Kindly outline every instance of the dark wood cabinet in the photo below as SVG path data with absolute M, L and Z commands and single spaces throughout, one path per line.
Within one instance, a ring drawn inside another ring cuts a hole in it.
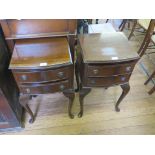
M 9 61 L 10 57 L 5 41 L 3 37 L 2 31 L 0 29 L 0 130 L 6 129 L 21 128 L 21 121 L 22 109 L 19 103 L 19 102 L 18 98 L 19 94 L 18 88 L 16 84 L 13 76 L 10 70 L 8 70 Z
M 123 90 L 121 95 L 118 100 L 115 106 L 115 111 L 120 111 L 119 106 L 120 103 L 130 90 L 129 80 L 135 65 L 139 59 L 139 57 L 137 53 L 133 50 L 124 34 L 120 32 L 108 32 L 110 33 L 95 34 L 91 34 L 79 35 L 78 40 L 79 45 L 79 49 L 78 58 L 76 66 L 76 72 L 77 82 L 79 86 L 79 96 L 81 111 L 80 109 L 79 117 L 82 117 L 83 113 L 83 102 L 84 98 L 91 90 L 91 88 L 98 87 L 108 88 L 109 87 L 118 85 L 121 86 L 122 90 Z
M 19 99 L 20 103 L 23 107 L 31 116 L 30 123 L 34 122 L 34 116 L 31 110 L 28 105 L 28 100 L 32 98 L 32 96 L 36 95 L 52 93 L 61 92 L 69 99 L 68 114 L 70 118 L 74 117 L 71 111 L 72 106 L 75 95 L 74 94 L 74 88 L 73 84 L 74 76 L 74 49 L 76 34 L 76 20 L 70 19 L 26 19 L 18 20 L 12 19 L 14 20 L 1 20 L 1 25 L 7 42 L 12 55 L 9 67 L 13 74 L 19 89 L 20 93 Z

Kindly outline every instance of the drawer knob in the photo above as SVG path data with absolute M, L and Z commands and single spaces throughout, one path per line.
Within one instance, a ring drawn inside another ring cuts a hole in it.
M 93 72 L 95 75 L 98 74 L 99 70 L 98 72 L 98 69 L 94 69 Z
M 121 77 L 121 81 L 125 81 L 126 79 L 126 77 Z
M 64 85 L 60 85 L 60 89 L 61 91 L 64 90 L 65 86 Z
M 129 67 L 126 67 L 126 71 L 128 72 L 131 71 L 131 66 L 127 66 Z
M 26 79 L 27 81 L 27 76 L 26 75 L 22 75 L 21 78 L 21 79 L 25 81 Z
M 64 73 L 63 72 L 59 72 L 58 75 L 59 78 L 63 78 L 64 77 Z
M 29 93 L 30 93 L 30 89 L 28 88 L 26 88 L 26 92 Z

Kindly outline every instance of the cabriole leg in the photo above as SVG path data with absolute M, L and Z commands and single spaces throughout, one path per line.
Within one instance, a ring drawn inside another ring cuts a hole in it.
M 118 113 L 120 110 L 119 105 L 120 103 L 128 93 L 130 89 L 130 87 L 129 83 L 128 83 L 121 85 L 122 90 L 123 90 L 121 95 L 118 100 L 115 106 L 115 109 Z

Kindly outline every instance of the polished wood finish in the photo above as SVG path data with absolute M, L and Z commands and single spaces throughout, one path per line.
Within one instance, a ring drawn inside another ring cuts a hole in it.
M 71 64 L 72 62 L 70 54 L 70 51 L 68 43 L 66 37 L 58 37 L 56 38 L 33 39 L 23 40 L 17 40 L 15 45 L 12 57 L 9 68 L 12 69 L 16 68 L 23 69 L 21 68 L 28 69 L 26 68 L 36 69 L 47 68 L 53 65 L 62 65 Z
M 66 37 L 59 37 L 55 38 L 45 38 L 22 40 L 17 40 L 14 49 L 11 61 L 9 67 L 12 71 L 17 83 L 20 90 L 20 103 L 30 115 L 31 117 L 29 121 L 30 123 L 34 123 L 35 118 L 32 112 L 27 103 L 30 97 L 34 95 L 46 94 L 58 92 L 63 92 L 65 96 L 69 98 L 69 104 L 68 113 L 70 118 L 73 118 L 73 115 L 71 113 L 71 109 L 73 102 L 74 96 L 73 85 L 74 71 L 72 59 L 70 54 L 70 50 L 68 42 Z
M 1 20 L 0 22 L 8 45 L 11 53 L 13 53 L 9 68 L 11 69 L 18 85 L 18 87 L 20 90 L 20 103 L 31 116 L 30 123 L 32 123 L 35 119 L 35 118 L 31 110 L 28 106 L 28 99 L 32 99 L 32 97 L 37 95 L 51 93 L 59 92 L 63 92 L 65 96 L 69 98 L 69 106 L 68 111 L 69 117 L 73 118 L 73 115 L 71 113 L 71 107 L 74 97 L 73 81 L 74 77 L 74 48 L 76 41 L 76 20 L 72 19 L 23 19 L 19 20 L 11 19 L 6 20 Z M 24 99 L 27 102 L 23 102 Z
M 117 87 L 113 87 L 106 89 L 99 89 L 94 88 L 84 99 L 84 107 L 85 109 L 84 114 L 84 118 L 80 119 L 76 117 L 74 119 L 69 119 L 66 115 L 66 108 L 68 104 L 68 100 L 61 93 L 42 95 L 36 97 L 29 101 L 29 105 L 33 112 L 37 114 L 37 118 L 33 124 L 28 123 L 29 118 L 29 114 L 25 112 L 24 119 L 25 129 L 20 131 L 9 132 L 5 131 L 0 133 L 4 135 L 155 135 L 155 103 L 154 105 L 155 98 L 155 92 L 150 96 L 147 92 L 153 85 L 151 81 L 146 87 L 143 83 L 149 78 L 144 73 L 141 67 L 140 62 L 144 60 L 146 65 L 151 70 L 149 70 L 151 74 L 152 70 L 152 65 L 145 56 L 141 60 L 139 63 L 137 63 L 133 71 L 132 75 L 130 79 L 130 86 L 131 88 L 128 94 L 122 102 L 121 106 L 120 104 L 121 112 L 117 114 L 114 109 L 114 104 L 121 93 L 121 88 Z M 132 39 L 130 42 L 136 52 L 138 46 L 143 39 L 143 35 L 138 35 L 136 39 Z M 72 111 L 74 113 L 78 113 L 79 109 L 79 95 L 80 94 L 76 93 Z M 130 30 L 126 29 L 125 28 L 124 32 L 127 37 Z
M 83 84 L 90 87 L 96 86 L 94 87 L 109 87 L 113 85 L 124 84 L 122 83 L 128 82 L 131 74 L 124 74 L 126 75 L 111 76 L 99 78 L 94 77 L 88 78 L 86 83 Z
M 69 81 L 67 80 L 58 82 L 51 83 L 51 82 L 43 84 L 42 83 L 36 84 L 31 84 L 27 85 L 25 83 L 25 85 L 23 84 L 19 85 L 19 87 L 20 91 L 24 94 L 35 94 L 33 95 L 43 94 L 52 93 L 62 91 L 71 87 L 69 84 Z
M 79 38 L 79 50 L 76 70 L 77 84 L 78 85 L 79 85 L 77 92 L 79 89 L 80 101 L 80 105 L 81 109 L 79 113 L 79 117 L 82 117 L 83 113 L 83 101 L 85 96 L 89 93 L 91 88 L 96 87 L 102 87 L 107 89 L 109 87 L 117 85 L 120 85 L 123 91 L 115 106 L 115 110 L 119 112 L 119 107 L 118 107 L 120 103 L 127 94 L 128 93 L 130 88 L 129 84 L 129 80 L 135 65 L 137 62 L 139 58 L 138 54 L 135 52 L 129 44 L 127 38 L 120 32 L 115 32 L 113 33 L 91 34 L 83 35 L 79 35 L 78 40 Z
M 89 77 L 93 77 L 108 76 L 114 75 L 125 74 L 131 73 L 133 70 L 135 65 L 135 61 L 131 61 L 128 63 L 119 63 L 116 65 L 117 64 L 105 65 L 103 66 L 98 64 L 94 65 L 88 65 L 88 75 Z
M 127 39 L 123 33 L 122 32 L 118 32 L 116 33 L 111 33 L 93 34 L 79 35 L 79 39 L 80 45 L 83 51 L 82 53 L 84 62 L 90 63 L 92 62 L 103 63 L 109 63 L 114 61 L 115 59 L 115 62 L 121 62 L 125 60 L 131 60 L 135 59 L 135 61 L 138 57 L 137 53 L 135 53 L 134 49 L 130 46 Z M 113 47 L 114 45 L 114 49 Z M 127 47 L 129 48 L 126 48 Z M 87 52 L 88 51 L 90 52 Z
M 6 19 L 4 20 L 0 20 L 0 23 L 2 27 L 5 37 L 6 40 L 11 53 L 12 53 L 14 48 L 15 42 L 17 39 L 34 38 L 40 38 L 64 36 L 67 37 L 71 50 L 72 59 L 74 59 L 74 46 L 76 38 L 77 26 L 77 20 L 73 19 L 19 19 L 21 20 L 13 19 Z
M 56 69 L 50 70 L 49 69 L 36 71 L 35 69 L 35 71 L 27 70 L 28 71 L 23 70 L 19 72 L 18 71 L 14 71 L 13 73 L 15 78 L 18 83 L 32 83 L 32 82 L 34 83 L 50 81 L 55 81 L 69 79 L 71 77 L 72 73 L 70 71 L 70 67 L 68 66 L 64 67 L 61 67 Z
M 60 36 L 64 35 L 66 36 L 70 34 L 75 34 L 76 32 L 76 20 L 72 19 L 33 19 L 19 19 L 21 20 L 13 19 L 9 19 L 5 20 L 1 20 L 1 24 L 4 31 L 5 37 L 7 39 L 12 39 L 31 38 L 35 38 L 56 36 Z

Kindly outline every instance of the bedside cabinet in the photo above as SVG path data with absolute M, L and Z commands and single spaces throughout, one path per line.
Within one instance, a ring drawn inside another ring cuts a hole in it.
M 108 88 L 113 86 L 118 85 L 123 89 L 123 91 L 115 106 L 115 111 L 120 111 L 119 106 L 119 105 L 122 100 L 130 90 L 129 80 L 135 65 L 137 62 L 139 58 L 138 54 L 135 52 L 129 44 L 127 39 L 122 32 L 108 32 L 108 33 L 96 34 L 89 34 L 79 35 L 78 38 L 79 49 L 78 58 L 76 66 L 77 66 L 76 73 L 77 82 L 79 86 L 79 97 L 81 110 L 78 116 L 82 118 L 83 112 L 83 101 L 85 96 L 90 92 L 91 88 L 98 87 Z
M 73 85 L 74 71 L 74 67 L 71 56 L 70 48 L 66 37 L 53 37 L 49 38 L 42 38 L 28 39 L 16 40 L 9 68 L 11 69 L 18 85 L 20 92 L 20 103 L 31 116 L 30 123 L 34 123 L 34 116 L 31 110 L 28 105 L 28 101 L 33 95 L 46 94 L 58 92 L 63 92 L 64 95 L 69 98 L 69 104 L 68 113 L 70 118 L 74 117 L 71 112 L 71 110 L 74 98 L 74 90 Z

